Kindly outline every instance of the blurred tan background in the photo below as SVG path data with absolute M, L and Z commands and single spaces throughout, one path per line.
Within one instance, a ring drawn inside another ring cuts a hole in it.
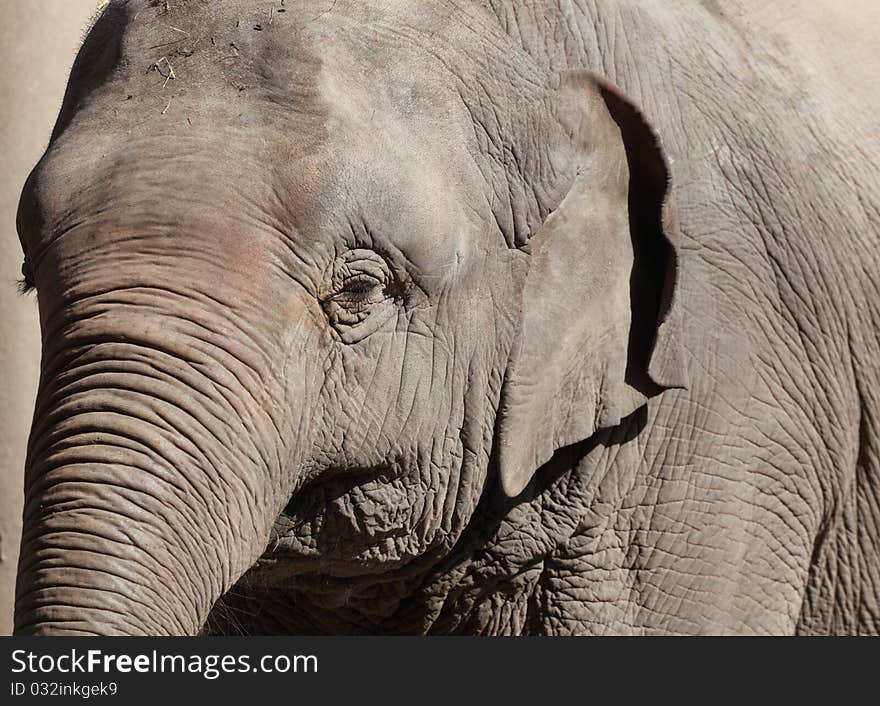
M 39 366 L 39 337 L 35 297 L 19 297 L 16 287 L 22 258 L 15 228 L 15 217 L 20 190 L 27 175 L 44 150 L 60 106 L 69 70 L 82 37 L 98 4 L 98 0 L 0 0 L 0 118 L 0 634 L 10 634 L 12 627 L 12 606 L 21 519 L 22 477 L 26 439 L 30 425 Z

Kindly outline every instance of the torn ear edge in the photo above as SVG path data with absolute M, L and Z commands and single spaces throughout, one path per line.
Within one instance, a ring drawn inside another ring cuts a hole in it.
M 629 213 L 631 231 L 644 233 L 649 239 L 651 231 L 659 237 L 652 242 L 665 244 L 666 269 L 656 319 L 654 340 L 649 347 L 650 353 L 646 371 L 651 382 L 661 389 L 687 389 L 688 378 L 684 360 L 681 311 L 678 305 L 680 276 L 678 248 L 680 243 L 680 234 L 673 190 L 671 170 L 663 149 L 661 139 L 642 114 L 623 94 L 619 88 L 603 77 L 587 72 L 595 84 L 610 114 L 620 129 L 630 172 Z

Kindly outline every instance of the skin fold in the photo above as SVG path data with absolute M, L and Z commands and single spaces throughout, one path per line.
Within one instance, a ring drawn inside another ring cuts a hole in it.
M 877 63 L 847 31 L 871 36 L 864 17 L 831 21 L 827 34 L 790 20 L 783 5 L 742 3 L 536 2 L 231 2 L 114 0 L 98 20 L 80 52 L 51 144 L 25 185 L 17 218 L 28 277 L 38 295 L 43 345 L 41 380 L 29 446 L 15 622 L 19 634 L 374 633 L 419 634 L 706 634 L 877 633 L 880 626 L 877 234 L 880 221 L 876 70 L 844 71 L 847 52 Z

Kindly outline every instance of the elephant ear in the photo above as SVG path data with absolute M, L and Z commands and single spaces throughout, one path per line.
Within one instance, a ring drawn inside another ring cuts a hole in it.
M 664 389 L 686 387 L 677 295 L 677 233 L 669 172 L 658 138 L 636 108 L 612 85 L 588 72 L 566 73 L 559 94 L 560 120 L 569 138 L 562 158 L 573 164 L 575 175 L 568 192 L 523 249 L 529 254 L 529 269 L 524 285 L 517 343 L 512 352 L 502 394 L 498 431 L 500 481 L 506 496 L 515 497 L 525 489 L 536 470 L 560 448 L 587 439 L 600 429 L 614 426 Z

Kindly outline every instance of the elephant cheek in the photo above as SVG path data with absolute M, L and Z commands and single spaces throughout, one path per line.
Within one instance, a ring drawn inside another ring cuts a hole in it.
M 281 457 L 271 445 L 277 442 L 252 414 L 230 401 L 236 390 L 209 380 L 200 368 L 152 348 L 130 342 L 116 345 L 104 356 L 101 343 L 60 374 L 43 374 L 26 470 L 26 500 L 16 599 L 15 634 L 163 635 L 199 633 L 212 605 L 258 557 L 266 545 L 272 519 L 280 509 L 279 472 L 268 459 Z

